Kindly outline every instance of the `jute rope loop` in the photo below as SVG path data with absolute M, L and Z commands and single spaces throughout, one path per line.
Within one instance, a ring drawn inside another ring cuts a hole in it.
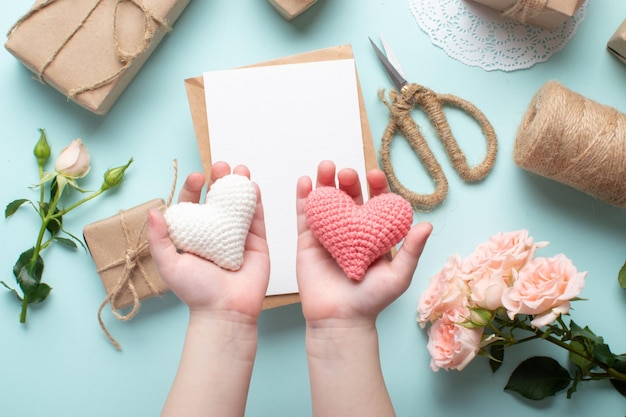
M 154 16 L 151 11 L 145 7 L 142 0 L 116 0 L 112 30 L 114 39 L 117 58 L 122 65 L 118 70 L 109 76 L 104 78 L 89 85 L 76 87 L 68 91 L 68 97 L 73 98 L 82 93 L 95 90 L 119 78 L 130 66 L 136 57 L 147 50 L 156 32 L 154 24 L 168 31 L 172 30 L 169 23 Z M 144 33 L 142 41 L 135 51 L 130 53 L 123 51 L 118 36 L 118 30 L 117 26 L 119 7 L 120 3 L 127 1 L 139 9 L 140 9 L 144 17 Z M 47 69 L 85 24 L 103 0 L 98 0 L 87 12 L 79 23 L 60 44 L 37 72 L 37 77 L 40 82 L 45 83 L 44 74 Z M 19 26 L 34 15 L 40 12 L 49 6 L 61 0 L 47 0 L 32 8 L 13 25 L 7 33 L 7 37 L 11 36 Z
M 127 249 L 122 257 L 98 269 L 98 274 L 119 266 L 124 266 L 123 272 L 113 289 L 109 292 L 101 304 L 98 311 L 98 321 L 108 340 L 113 344 L 116 349 L 121 350 L 121 346 L 112 336 L 106 327 L 102 319 L 102 311 L 109 303 L 114 316 L 121 321 L 127 321 L 132 319 L 136 315 L 139 310 L 141 303 L 134 284 L 131 278 L 137 270 L 148 286 L 152 294 L 158 293 L 145 269 L 140 261 L 144 257 L 150 255 L 150 250 L 147 240 L 143 239 L 144 234 L 147 223 L 143 223 L 140 229 L 133 238 L 124 217 L 124 210 L 119 212 L 120 223 L 124 234 Z M 124 314 L 120 313 L 114 306 L 117 299 L 121 294 L 129 291 L 132 297 L 132 308 L 128 313 Z M 177 179 L 177 162 L 175 159 L 174 164 L 174 177 L 172 187 L 166 204 L 158 208 L 163 210 L 171 205 L 174 197 Z
M 504 16 L 525 24 L 538 15 L 544 10 L 547 4 L 548 0 L 518 0 L 515 4 L 501 13 Z
M 389 95 L 391 102 L 386 101 L 383 90 L 379 92 L 379 96 L 390 112 L 390 120 L 383 134 L 380 154 L 382 167 L 387 176 L 391 188 L 412 204 L 417 210 L 430 210 L 445 200 L 448 190 L 448 181 L 439 164 L 410 113 L 416 107 L 421 107 L 435 128 L 436 134 L 442 142 L 453 166 L 463 180 L 467 182 L 476 182 L 482 180 L 490 171 L 494 164 L 497 152 L 497 139 L 494 129 L 484 114 L 471 102 L 449 94 L 438 94 L 423 86 L 414 83 L 405 85 L 400 93 L 392 90 Z M 430 194 L 418 194 L 408 189 L 400 182 L 395 173 L 391 162 L 390 149 L 391 143 L 399 132 L 404 136 L 434 181 L 435 191 Z M 480 126 L 487 143 L 487 152 L 484 160 L 474 167 L 470 167 L 464 154 L 453 135 L 444 112 L 444 105 L 458 108 L 472 116 Z

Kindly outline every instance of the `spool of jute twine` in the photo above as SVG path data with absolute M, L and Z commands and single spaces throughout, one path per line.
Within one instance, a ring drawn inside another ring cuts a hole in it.
M 626 209 L 626 115 L 613 108 L 593 101 L 568 89 L 556 81 L 550 81 L 540 88 L 532 100 L 519 128 L 514 148 L 514 159 L 517 165 L 526 170 L 570 186 L 610 204 Z

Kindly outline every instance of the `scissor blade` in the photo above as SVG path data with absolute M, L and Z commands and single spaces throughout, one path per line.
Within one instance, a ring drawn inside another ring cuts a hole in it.
M 398 71 L 393 65 L 387 58 L 383 52 L 378 48 L 371 38 L 369 38 L 371 44 L 377 56 L 381 62 L 390 79 L 398 90 L 399 92 L 403 86 L 407 84 L 406 80 Z
M 387 58 L 391 64 L 404 79 L 406 79 L 406 75 L 397 58 L 396 57 L 387 41 L 381 36 L 380 38 L 383 48 L 385 54 Z

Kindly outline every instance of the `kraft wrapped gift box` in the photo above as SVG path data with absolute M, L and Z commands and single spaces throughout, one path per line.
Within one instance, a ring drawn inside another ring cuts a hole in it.
M 312 6 L 318 0 L 268 0 L 271 5 L 277 10 L 282 17 L 289 21 L 293 20 L 301 14 Z
M 85 226 L 83 230 L 83 235 L 93 259 L 112 307 L 116 310 L 132 306 L 136 307 L 139 301 L 166 293 L 170 290 L 160 276 L 149 252 L 145 235 L 148 209 L 166 207 L 163 199 L 154 199 L 138 206 L 121 212 L 116 215 Z
M 96 114 L 103 115 L 107 113 L 185 8 L 190 0 L 37 0 L 28 12 L 9 30 L 5 48 L 34 73 L 41 81 L 50 85 L 78 104 Z
M 521 23 L 528 24 L 544 29 L 551 30 L 562 24 L 576 13 L 585 0 L 546 0 L 542 1 L 532 0 L 470 0 L 476 3 L 483 5 L 500 12 L 504 16 L 508 17 Z
M 624 63 L 626 63 L 626 20 L 624 20 L 610 39 L 607 44 L 608 50 Z

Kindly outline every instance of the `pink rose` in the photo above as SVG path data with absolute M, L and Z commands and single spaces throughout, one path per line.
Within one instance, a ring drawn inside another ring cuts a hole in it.
M 428 331 L 429 339 L 427 347 L 431 357 L 430 367 L 433 371 L 437 371 L 442 368 L 446 370 L 462 370 L 470 363 L 480 350 L 481 340 L 483 333 L 483 327 L 473 328 L 467 328 L 443 318 L 434 322 Z
M 581 293 L 587 272 L 578 272 L 572 261 L 560 253 L 552 258 L 536 258 L 528 262 L 520 271 L 512 287 L 505 290 L 502 297 L 503 305 L 507 310 L 509 317 L 513 318 L 518 314 L 534 315 L 531 325 L 537 328 L 550 324 L 560 315 L 568 313 L 570 305 L 569 301 Z
M 76 139 L 60 152 L 55 162 L 55 171 L 64 177 L 73 178 L 83 178 L 90 170 L 90 156 L 86 146 L 82 143 L 81 139 Z
M 501 269 L 493 270 L 484 268 L 473 274 L 473 279 L 468 282 L 470 290 L 470 298 L 473 304 L 480 307 L 491 311 L 495 311 L 502 306 L 502 295 L 508 287 L 508 280 L 504 279 Z
M 491 237 L 488 241 L 477 246 L 474 252 L 463 261 L 463 272 L 470 274 L 485 268 L 502 271 L 502 277 L 510 281 L 512 275 L 512 271 L 521 269 L 528 260 L 532 258 L 537 247 L 543 247 L 548 244 L 544 242 L 534 243 L 533 238 L 528 236 L 528 231 L 523 229 L 522 230 L 505 233 L 500 233 Z
M 449 310 L 453 308 L 466 306 L 468 302 L 469 292 L 466 282 L 463 280 L 460 269 L 461 261 L 459 255 L 453 255 L 447 260 L 445 265 L 439 273 L 431 277 L 429 285 L 425 291 L 420 296 L 417 309 L 418 313 L 418 322 L 423 329 L 427 322 L 432 322 L 438 319 Z

